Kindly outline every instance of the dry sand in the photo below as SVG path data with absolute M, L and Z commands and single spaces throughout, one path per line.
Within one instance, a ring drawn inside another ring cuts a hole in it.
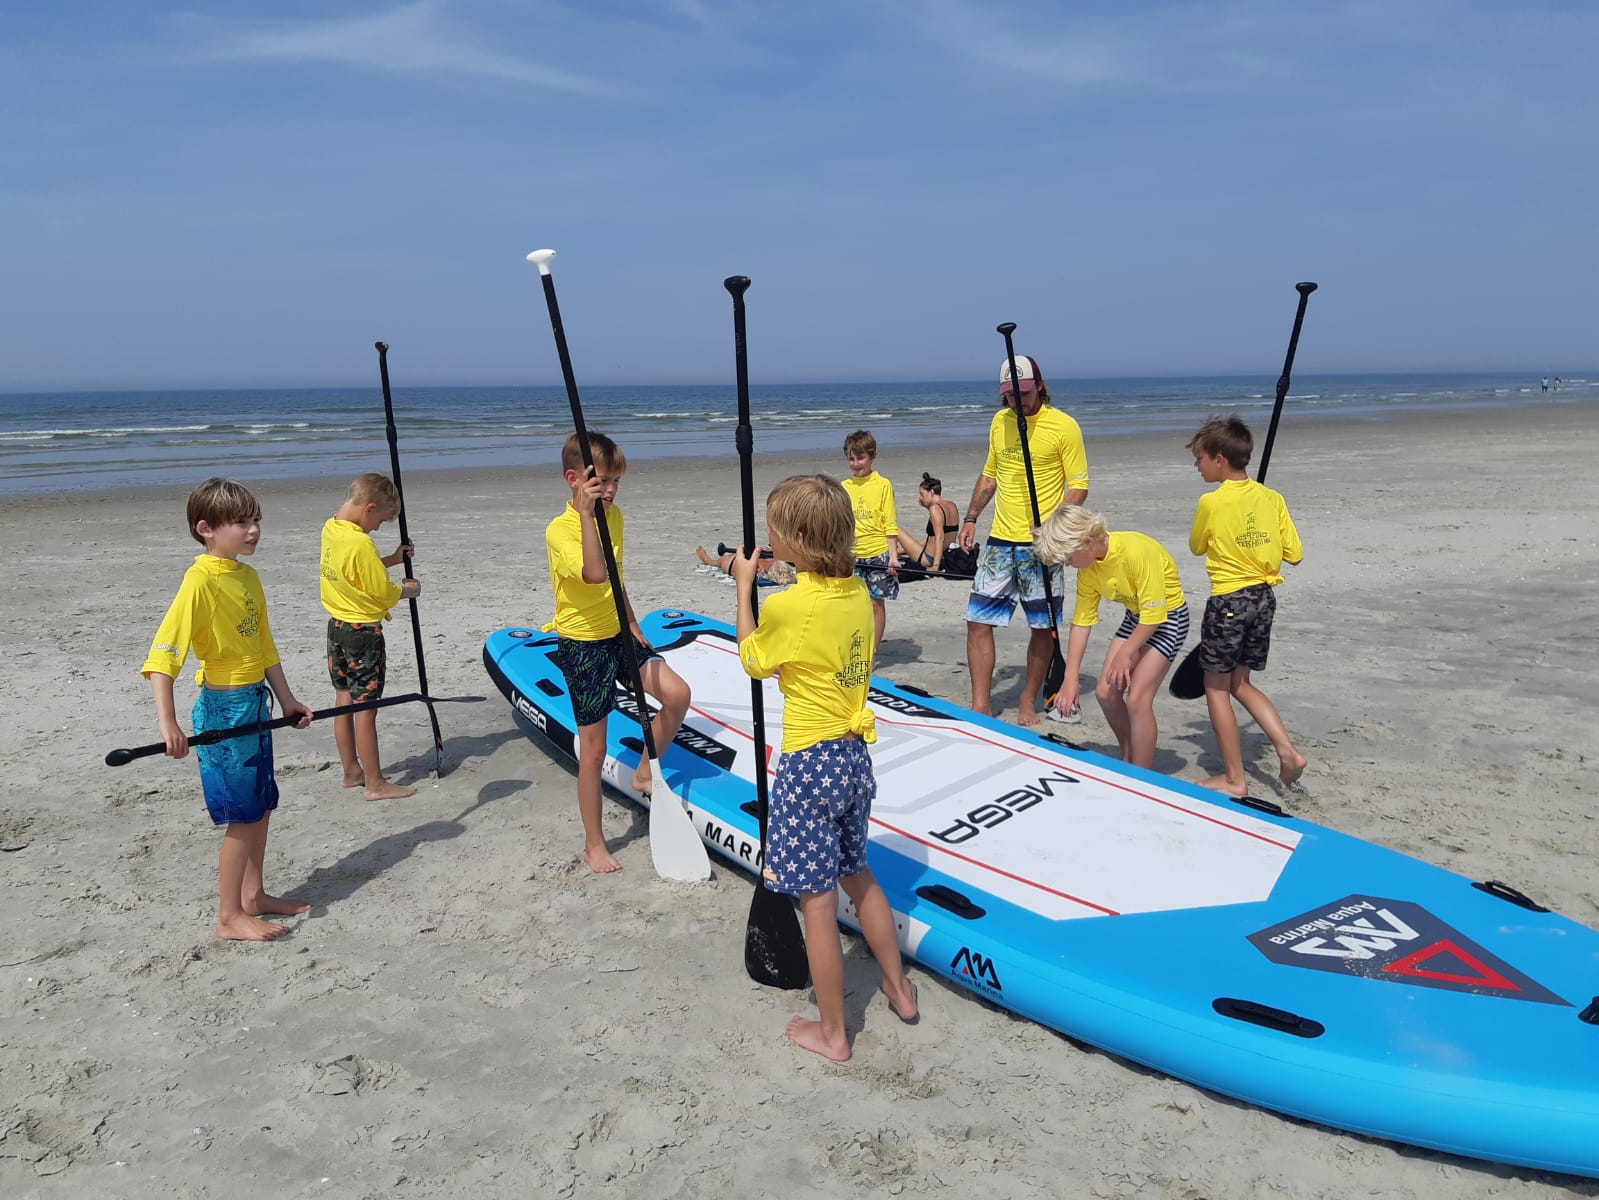
M 707 885 L 668 885 L 652 877 L 643 814 L 610 799 L 606 817 L 626 871 L 603 879 L 582 870 L 572 775 L 516 730 L 504 701 L 441 708 L 448 770 L 438 780 L 424 711 L 386 710 L 378 726 L 391 775 L 421 786 L 415 799 L 372 804 L 341 788 L 330 728 L 276 735 L 283 800 L 268 847 L 268 884 L 314 904 L 276 944 L 214 941 L 216 847 L 192 760 L 102 766 L 105 751 L 154 740 L 153 705 L 136 668 L 194 547 L 182 530 L 183 489 L 4 502 L 4 791 L 0 795 L 0 1196 L 334 1196 L 815 1197 L 915 1193 L 1001 1197 L 1539 1197 L 1599 1194 L 1599 1184 L 1418 1151 L 1286 1119 L 1133 1066 L 998 1010 L 917 967 L 925 1018 L 908 1028 L 888 1016 L 863 949 L 849 939 L 854 1062 L 835 1067 L 788 1046 L 781 1030 L 804 998 L 757 988 L 741 969 L 750 880 L 722 865 Z M 1281 591 L 1276 645 L 1263 681 L 1310 761 L 1294 812 L 1473 877 L 1506 880 L 1585 924 L 1599 924 L 1594 716 L 1599 413 L 1539 408 L 1510 418 L 1488 414 L 1284 429 L 1268 479 L 1287 495 L 1309 553 Z M 479 657 L 486 632 L 551 611 L 541 532 L 565 494 L 556 473 L 407 474 L 430 682 L 435 695 L 491 694 Z M 731 616 L 732 590 L 694 571 L 693 546 L 738 537 L 735 463 L 637 462 L 620 497 L 629 515 L 628 578 L 638 611 L 671 604 Z M 290 684 L 313 708 L 330 705 L 315 577 L 318 532 L 345 481 L 262 485 L 266 532 L 257 557 Z M 1182 552 L 1199 482 L 1177 436 L 1094 441 L 1092 506 L 1174 549 L 1192 600 L 1204 596 L 1202 564 Z M 961 585 L 929 580 L 892 603 L 880 670 L 958 701 L 967 700 Z M 881 469 L 900 484 L 902 520 L 920 529 L 913 482 L 930 469 L 963 504 L 981 461 L 980 430 L 969 452 L 910 449 L 880 428 Z M 1202 706 L 1161 697 L 1159 769 L 1197 780 L 1218 767 Z M 1024 633 L 1000 634 L 996 699 L 1014 713 Z M 390 633 L 393 691 L 411 690 L 416 674 L 403 607 Z M 759 494 L 790 470 L 841 469 L 823 457 L 756 463 Z M 1270 744 L 1246 726 L 1257 794 L 1272 795 Z M 1115 746 L 1093 704 L 1077 737 L 1100 749 Z

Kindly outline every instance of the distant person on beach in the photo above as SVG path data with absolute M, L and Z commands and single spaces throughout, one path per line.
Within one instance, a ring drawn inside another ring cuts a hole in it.
M 596 873 L 616 872 L 623 867 L 606 846 L 603 830 L 601 785 L 606 746 L 606 728 L 616 682 L 632 686 L 631 663 L 625 638 L 630 638 L 644 689 L 661 706 L 652 724 L 653 741 L 661 754 L 670 745 L 687 711 L 691 696 L 689 686 L 647 642 L 626 596 L 623 572 L 624 513 L 613 504 L 628 462 L 619 447 L 607 435 L 589 430 L 587 442 L 595 467 L 586 469 L 577 433 L 568 436 L 562 452 L 562 472 L 572 494 L 562 513 L 548 524 L 545 537 L 556 615 L 542 630 L 558 633 L 555 658 L 565 678 L 578 730 L 578 800 L 584 835 L 583 861 Z M 596 501 L 602 502 L 619 575 L 628 628 L 622 629 L 594 514 Z M 642 755 L 632 781 L 634 790 L 647 796 L 652 790 L 652 773 L 647 755 Z
M 1153 702 L 1169 669 L 1188 636 L 1190 619 L 1176 562 L 1157 540 L 1136 531 L 1109 531 L 1103 517 L 1080 506 L 1063 504 L 1039 528 L 1035 541 L 1037 555 L 1044 564 L 1061 563 L 1077 570 L 1076 601 L 1065 661 L 1065 679 L 1053 705 L 1062 716 L 1078 706 L 1081 668 L 1092 627 L 1097 624 L 1101 599 L 1124 605 L 1126 612 L 1106 654 L 1095 689 L 1096 698 L 1117 739 L 1122 761 L 1151 769 L 1159 733 Z
M 787 585 L 795 582 L 796 574 L 794 566 L 790 563 L 778 560 L 771 554 L 769 548 L 763 548 L 757 562 L 757 576 L 774 585 Z M 719 547 L 719 552 L 714 558 L 704 546 L 697 546 L 696 555 L 702 566 L 714 567 L 725 575 L 731 576 L 731 564 L 737 556 L 737 551 Z
M 882 639 L 886 625 L 886 600 L 898 598 L 898 527 L 895 495 L 892 483 L 874 470 L 878 444 L 867 430 L 856 430 L 845 438 L 843 450 L 851 475 L 842 482 L 854 508 L 856 526 L 855 555 L 855 573 L 867 585 L 873 609 L 875 633 L 874 654 Z
M 732 566 L 738 585 L 737 631 L 741 661 L 752 679 L 777 677 L 784 699 L 781 756 L 769 799 L 769 842 L 760 886 L 799 899 L 819 1019 L 791 1018 L 785 1033 L 796 1045 L 841 1063 L 852 1055 L 845 1025 L 843 953 L 838 928 L 838 890 L 841 886 L 856 908 L 858 923 L 881 973 L 881 987 L 891 1011 L 906 1023 L 919 1019 L 916 986 L 905 976 L 891 908 L 867 861 L 868 823 L 877 788 L 867 745 L 876 741 L 875 717 L 867 703 L 873 664 L 874 617 L 867 588 L 855 571 L 856 516 L 851 499 L 836 480 L 820 475 L 785 478 L 767 497 L 768 539 L 777 558 L 792 561 L 800 573 L 795 586 L 768 599 L 757 622 L 750 598 L 757 560 L 740 551 Z
M 1018 709 L 1018 722 L 1026 727 L 1038 724 L 1037 701 L 1056 646 L 1052 630 L 1061 613 L 1064 576 L 1061 566 L 1043 567 L 1034 554 L 1032 502 L 1015 412 L 1018 404 L 1026 424 L 1039 515 L 1051 514 L 1062 503 L 1081 504 L 1088 495 L 1089 475 L 1082 435 L 1077 422 L 1052 404 L 1048 387 L 1034 358 L 1017 356 L 1018 379 L 1012 384 L 1009 361 L 1001 363 L 1001 409 L 990 421 L 988 457 L 972 492 L 959 535 L 959 548 L 971 552 L 977 540 L 976 523 L 989 501 L 996 498 L 994 522 L 978 560 L 967 610 L 967 649 L 974 710 L 991 715 L 991 692 L 995 661 L 994 627 L 1008 626 L 1019 600 L 1030 628 L 1025 677 Z M 1044 570 L 1049 570 L 1054 614 L 1045 599 Z
M 1204 611 L 1199 652 L 1208 709 L 1224 768 L 1223 774 L 1205 779 L 1200 785 L 1240 798 L 1249 792 L 1242 759 L 1240 732 L 1231 701 L 1238 700 L 1272 742 L 1279 756 L 1279 778 L 1289 787 L 1298 781 L 1306 765 L 1269 697 L 1251 681 L 1251 674 L 1266 667 L 1276 606 L 1274 587 L 1283 582 L 1281 563 L 1299 564 L 1304 554 L 1301 541 L 1281 495 L 1250 478 L 1246 470 L 1253 452 L 1253 436 L 1238 414 L 1206 421 L 1188 444 L 1202 479 L 1220 486 L 1200 498 L 1190 533 L 1190 552 L 1205 556 L 1212 592 Z
M 898 535 L 899 546 L 913 565 L 929 571 L 945 571 L 945 558 L 951 549 L 957 549 L 960 526 L 958 507 L 951 501 L 943 497 L 941 480 L 924 471 L 918 488 L 917 501 L 928 513 L 924 540 L 919 541 L 901 528 Z
M 1549 378 L 1544 376 L 1541 380 L 1541 392 L 1548 392 L 1549 388 Z
M 338 706 L 382 698 L 386 678 L 386 646 L 383 626 L 396 602 L 420 595 L 421 583 L 413 578 L 397 583 L 389 579 L 388 568 L 401 564 L 413 551 L 411 544 L 402 544 L 389 556 L 380 556 L 370 534 L 399 515 L 399 496 L 395 484 L 385 475 L 370 471 L 351 481 L 339 510 L 324 524 L 321 540 L 320 599 L 329 615 L 326 634 L 327 666 Z M 346 788 L 363 788 L 366 801 L 412 797 L 417 789 L 390 783 L 382 771 L 376 730 L 377 710 L 371 709 L 334 717 L 333 725 Z
M 254 554 L 261 532 L 261 506 L 244 485 L 214 476 L 192 490 L 186 506 L 189 534 L 205 548 L 188 570 L 156 634 L 141 672 L 151 681 L 160 733 L 170 757 L 185 757 L 190 745 L 175 716 L 174 683 L 191 649 L 199 660 L 198 693 L 191 716 L 196 733 L 268 721 L 273 697 L 302 730 L 311 723 L 312 713 L 289 689 L 270 630 L 264 594 L 256 570 L 238 560 Z M 205 802 L 214 824 L 225 828 L 219 855 L 219 912 L 214 932 L 218 938 L 270 942 L 289 930 L 262 917 L 299 915 L 309 910 L 307 902 L 267 894 L 262 873 L 270 820 L 279 803 L 270 730 L 196 747 Z

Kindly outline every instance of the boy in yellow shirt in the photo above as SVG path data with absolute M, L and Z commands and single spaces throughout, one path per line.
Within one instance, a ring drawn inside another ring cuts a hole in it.
M 841 1063 L 852 1055 L 845 1027 L 842 945 L 837 928 L 839 886 L 856 906 L 861 929 L 882 973 L 881 986 L 891 1010 L 906 1023 L 918 1019 L 916 988 L 904 974 L 890 904 L 867 864 L 868 822 L 876 785 L 867 745 L 876 741 L 875 717 L 866 705 L 874 657 L 868 641 L 874 620 L 866 585 L 855 574 L 856 517 L 849 496 L 835 479 L 818 475 L 792 477 L 781 482 L 766 499 L 767 536 L 776 558 L 793 562 L 799 573 L 795 586 L 768 599 L 757 623 L 751 601 L 757 562 L 741 548 L 731 567 L 738 590 L 737 628 L 741 658 L 748 675 L 761 680 L 776 674 L 784 700 L 782 753 L 769 800 L 769 842 L 761 886 L 799 899 L 819 1020 L 792 1017 L 785 1032 L 796 1045 Z
M 556 660 L 565 678 L 578 730 L 578 801 L 584 833 L 584 861 L 596 874 L 620 871 L 623 865 L 610 853 L 603 834 L 601 790 L 608 716 L 613 707 L 616 683 L 631 687 L 630 664 L 625 637 L 632 639 L 644 691 L 661 706 L 651 726 L 657 752 L 664 755 L 686 715 L 691 697 L 689 686 L 646 641 L 620 579 L 629 629 L 622 630 L 594 515 L 596 501 L 601 500 L 619 574 L 623 567 L 624 513 L 613 504 L 628 462 L 619 447 L 607 435 L 590 430 L 587 439 L 595 469 L 587 472 L 577 434 L 569 435 L 562 452 L 563 476 L 573 495 L 562 513 L 546 526 L 546 547 L 556 606 L 555 619 L 542 628 L 558 633 Z M 649 759 L 642 754 L 632 782 L 634 791 L 648 795 L 653 790 Z
M 1300 563 L 1304 549 L 1281 494 L 1249 478 L 1247 471 L 1254 443 L 1246 424 L 1235 414 L 1205 422 L 1188 444 L 1202 479 L 1220 486 L 1200 498 L 1190 533 L 1190 552 L 1204 556 L 1213 589 L 1202 622 L 1199 662 L 1205 673 L 1205 696 L 1225 773 L 1205 779 L 1200 785 L 1240 798 L 1248 793 L 1233 699 L 1237 698 L 1271 740 L 1279 756 L 1279 778 L 1290 787 L 1301 777 L 1307 761 L 1292 742 L 1273 702 L 1251 681 L 1251 673 L 1266 667 L 1276 603 L 1273 588 L 1283 582 L 1282 562 Z
M 1077 505 L 1062 504 L 1041 526 L 1033 542 L 1041 563 L 1062 563 L 1077 570 L 1076 603 L 1068 641 L 1064 682 L 1055 700 L 1056 712 L 1067 713 L 1078 703 L 1081 665 L 1102 598 L 1123 605 L 1127 611 L 1107 653 L 1096 687 L 1096 698 L 1117 738 L 1121 760 L 1151 769 L 1159 734 L 1153 705 L 1161 683 L 1187 637 L 1190 619 L 1177 567 L 1171 555 L 1155 539 L 1134 531 L 1109 531 L 1103 517 Z
M 387 476 L 371 471 L 353 480 L 339 509 L 321 530 L 320 599 L 329 616 L 326 637 L 327 664 L 338 706 L 381 698 L 386 680 L 386 649 L 383 625 L 394 603 L 420 595 L 421 583 L 413 578 L 395 584 L 386 571 L 412 553 L 411 545 L 401 545 L 390 556 L 380 556 L 370 535 L 399 514 L 398 489 Z M 382 772 L 376 731 L 377 711 L 373 709 L 334 717 L 334 734 L 343 767 L 343 787 L 364 787 L 367 801 L 410 797 L 417 789 L 391 784 Z
M 196 732 L 237 727 L 270 719 L 269 688 L 286 716 L 298 716 L 297 728 L 309 726 L 313 714 L 289 690 L 268 623 L 264 593 L 255 569 L 237 560 L 254 554 L 260 536 L 261 508 L 253 494 L 239 482 L 213 477 L 195 488 L 187 502 L 187 522 L 192 536 L 206 548 L 190 566 L 156 634 L 141 671 L 151 683 L 160 733 L 170 757 L 182 758 L 190 745 L 175 716 L 174 682 L 192 648 L 200 663 L 192 719 Z M 214 931 L 218 938 L 267 941 L 283 936 L 289 929 L 261 918 L 273 915 L 299 915 L 310 908 L 304 901 L 267 894 L 263 879 L 264 857 L 271 815 L 280 800 L 273 768 L 271 732 L 264 731 L 196 748 L 206 804 L 214 824 L 226 827 L 219 854 L 219 913 Z
M 866 584 L 872 605 L 874 622 L 874 658 L 886 626 L 886 600 L 898 598 L 898 527 L 895 495 L 891 482 L 874 471 L 878 445 L 871 433 L 858 429 L 845 438 L 843 450 L 852 475 L 841 482 L 852 503 L 855 523 L 854 572 Z

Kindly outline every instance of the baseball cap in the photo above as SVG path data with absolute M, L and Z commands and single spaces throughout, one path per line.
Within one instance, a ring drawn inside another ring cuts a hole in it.
M 1035 360 L 1027 356 L 1017 355 L 1016 366 L 1020 391 L 1026 393 L 1034 390 L 1041 375 Z M 1001 394 L 1009 394 L 1012 390 L 1010 364 L 1008 357 L 1001 365 L 999 377 Z

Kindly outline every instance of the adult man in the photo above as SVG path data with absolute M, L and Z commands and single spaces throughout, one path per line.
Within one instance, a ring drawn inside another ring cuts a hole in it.
M 1083 504 L 1090 480 L 1081 431 L 1075 420 L 1054 406 L 1036 360 L 1017 355 L 1014 384 L 1008 359 L 1000 367 L 1000 392 L 1004 407 L 991 420 L 988 456 L 968 504 L 960 533 L 960 547 L 970 550 L 975 542 L 977 521 L 990 500 L 996 498 L 994 522 L 980 557 L 967 610 L 967 649 L 974 710 L 991 715 L 991 689 L 995 659 L 994 626 L 1008 626 L 1019 599 L 1030 627 L 1025 679 L 1018 710 L 1018 722 L 1027 727 L 1039 722 L 1037 702 L 1056 645 L 1053 627 L 1060 619 L 1064 581 L 1062 566 L 1049 567 L 1054 614 L 1046 600 L 1044 570 L 1033 555 L 1033 494 L 1040 517 L 1048 517 L 1061 503 Z M 1018 403 L 1025 422 L 1032 469 L 1029 481 L 1016 414 Z

